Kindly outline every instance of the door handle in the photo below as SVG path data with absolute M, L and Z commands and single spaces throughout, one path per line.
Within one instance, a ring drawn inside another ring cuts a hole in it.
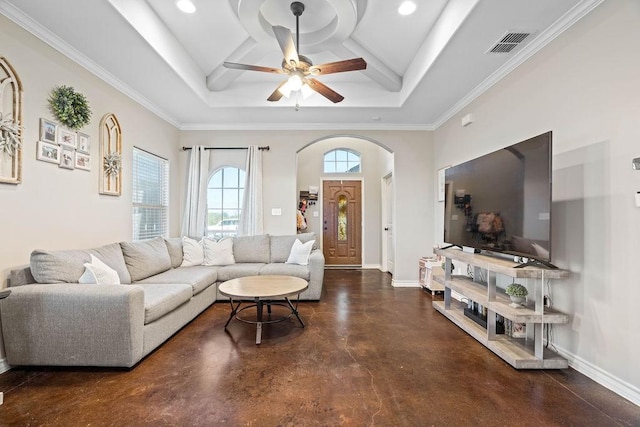
M 385 226 L 384 231 L 389 231 L 389 229 L 390 228 L 386 227 Z

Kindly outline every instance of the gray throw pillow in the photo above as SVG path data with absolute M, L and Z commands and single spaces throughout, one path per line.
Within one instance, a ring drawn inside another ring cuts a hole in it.
M 145 241 L 131 243 L 127 242 L 121 242 L 120 244 L 126 265 L 133 282 L 138 281 L 159 273 L 169 270 L 172 264 L 168 250 L 164 240 L 161 236 Z

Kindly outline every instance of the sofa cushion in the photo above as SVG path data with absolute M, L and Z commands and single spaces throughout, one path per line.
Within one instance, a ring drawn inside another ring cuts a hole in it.
M 11 270 L 8 282 L 8 287 L 14 287 L 21 286 L 29 284 L 38 283 L 33 276 L 30 265 L 24 265 L 17 268 Z
M 133 282 L 138 281 L 156 274 L 169 270 L 171 267 L 171 259 L 166 245 L 162 237 L 157 237 L 152 239 L 138 242 L 120 242 L 125 262 Z
M 182 236 L 183 255 L 183 259 L 181 265 L 184 267 L 200 265 L 204 262 L 204 249 L 202 240 L 199 241 L 186 236 Z
M 92 284 L 107 285 L 121 284 L 117 272 L 105 264 L 93 254 L 90 254 L 91 262 L 84 264 L 86 270 L 78 280 L 79 283 L 84 284 Z
M 188 284 L 193 287 L 192 294 L 196 295 L 217 281 L 217 269 L 213 267 L 195 266 L 190 267 L 181 267 L 163 272 L 145 279 L 135 284 L 153 283 L 154 284 Z
M 145 284 L 141 285 L 144 292 L 144 302 L 145 312 L 144 325 L 148 324 L 160 318 L 190 300 L 192 296 L 192 289 L 190 285 L 182 284 Z
M 104 246 L 85 250 L 59 250 L 55 251 L 37 250 L 32 251 L 30 259 L 31 272 L 38 283 L 76 283 L 85 270 L 84 264 L 91 261 L 90 254 L 93 254 L 118 273 L 121 283 L 127 284 L 131 283 L 131 277 L 127 269 L 120 244 L 115 243 Z
M 290 254 L 292 246 L 296 239 L 299 239 L 303 244 L 311 240 L 316 240 L 316 241 L 313 245 L 313 250 L 318 248 L 316 237 L 315 233 L 311 232 L 309 233 L 304 233 L 293 235 L 270 236 L 270 262 L 275 263 L 282 263 L 286 262 Z
M 265 235 L 245 236 L 233 237 L 233 256 L 236 263 L 268 263 L 270 260 L 270 242 L 269 235 Z
M 183 260 L 183 253 L 182 238 L 178 237 L 172 238 L 164 238 L 171 261 L 172 268 L 177 268 L 182 264 Z
M 258 275 L 260 271 L 265 265 L 264 263 L 242 263 L 219 267 L 217 271 L 218 277 L 218 281 L 221 282 L 242 277 Z
M 221 266 L 235 264 L 235 261 L 233 251 L 233 238 L 225 238 L 218 241 L 206 237 L 202 240 L 204 248 L 204 262 L 201 264 L 208 266 Z
M 307 265 L 302 265 L 294 264 L 276 263 L 270 263 L 272 264 L 267 264 L 260 270 L 259 275 L 280 275 L 297 277 L 309 281 L 310 279 L 310 271 Z

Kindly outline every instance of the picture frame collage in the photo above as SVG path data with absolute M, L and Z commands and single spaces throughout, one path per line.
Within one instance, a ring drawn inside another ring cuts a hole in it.
M 64 127 L 49 119 L 40 118 L 40 122 L 39 139 L 37 143 L 37 160 L 57 164 L 62 168 L 71 170 L 76 169 L 90 171 L 90 151 L 91 145 L 90 136 L 84 133 L 71 130 Z

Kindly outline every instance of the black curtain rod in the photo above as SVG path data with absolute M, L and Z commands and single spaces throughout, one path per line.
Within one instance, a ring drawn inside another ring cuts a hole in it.
M 221 149 L 228 150 L 233 150 L 248 149 L 248 147 L 205 147 L 205 150 L 217 150 Z M 267 146 L 261 146 L 257 149 L 264 151 L 269 151 L 271 147 Z M 182 150 L 185 151 L 190 150 L 193 148 L 191 147 L 184 147 L 183 145 Z

